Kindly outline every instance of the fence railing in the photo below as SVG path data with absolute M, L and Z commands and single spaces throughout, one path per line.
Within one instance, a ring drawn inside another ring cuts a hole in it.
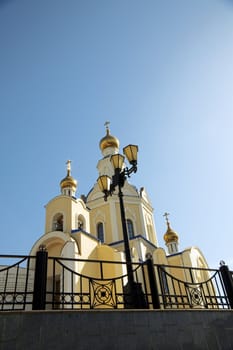
M 158 275 L 160 290 L 159 294 L 160 300 L 160 304 L 165 308 L 177 308 L 181 309 L 190 308 L 214 309 L 218 308 L 223 309 L 229 309 L 231 306 L 226 292 L 221 270 L 211 269 L 192 268 L 188 267 L 158 265 L 156 267 Z
M 5 255 L 0 256 L 0 311 L 14 310 L 73 309 L 115 309 L 134 308 L 133 298 L 137 300 L 137 308 L 148 309 L 188 309 L 192 308 L 203 309 L 233 309 L 233 274 L 225 264 L 218 269 L 206 269 L 154 264 L 150 258 L 144 262 L 132 263 L 134 278 L 134 292 L 128 287 L 128 283 L 126 263 L 121 262 L 60 258 L 61 257 L 48 257 L 46 250 L 41 250 L 34 256 L 13 256 Z M 10 265 L 6 262 L 10 260 Z M 1 263 L 4 258 L 4 264 Z
M 53 258 L 48 257 L 49 270 L 53 272 L 47 280 L 46 298 L 45 303 L 46 307 L 54 309 L 58 308 L 63 309 L 72 308 L 70 309 L 117 308 L 131 307 L 131 297 L 127 289 L 127 283 L 126 264 L 119 262 L 102 261 L 92 260 L 80 260 Z M 146 273 L 143 264 L 133 264 L 135 283 L 135 288 L 142 285 L 147 287 L 146 280 Z M 146 308 L 148 302 L 146 299 L 149 292 L 147 289 L 146 292 L 140 295 L 142 308 Z
M 0 263 L 3 259 L 5 264 L 0 266 L 0 311 L 19 310 L 28 310 L 32 309 L 32 305 L 34 293 L 34 275 L 35 257 L 31 256 L 20 256 L 0 255 Z M 10 261 L 10 266 L 6 265 Z

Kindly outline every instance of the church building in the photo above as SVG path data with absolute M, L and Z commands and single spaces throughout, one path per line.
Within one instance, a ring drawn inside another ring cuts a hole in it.
M 96 182 L 87 195 L 76 198 L 77 181 L 71 174 L 71 161 L 67 160 L 67 173 L 60 183 L 61 193 L 46 204 L 45 231 L 31 249 L 30 255 L 34 255 L 42 247 L 46 247 L 49 256 L 79 259 L 90 259 L 120 261 L 124 261 L 124 245 L 118 195 L 114 192 L 105 202 L 103 193 Z M 179 251 L 179 236 L 171 227 L 168 217 L 168 213 L 165 214 L 167 229 L 164 235 L 165 244 L 167 249 L 160 247 L 157 238 L 152 205 L 144 187 L 137 188 L 126 180 L 123 189 L 126 222 L 132 262 L 144 262 L 148 256 L 152 257 L 155 264 L 208 268 L 205 258 L 197 247 L 188 248 L 183 251 Z M 97 165 L 99 176 L 104 175 L 113 176 L 114 172 L 113 166 L 110 160 L 111 156 L 119 153 L 119 139 L 111 134 L 107 122 L 106 135 L 100 140 L 99 145 L 102 156 Z

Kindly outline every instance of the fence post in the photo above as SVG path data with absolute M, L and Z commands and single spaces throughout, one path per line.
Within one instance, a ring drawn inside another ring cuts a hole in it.
M 152 258 L 152 256 L 148 256 L 146 263 L 147 263 L 148 275 L 149 279 L 150 287 L 151 292 L 153 309 L 160 309 L 160 305 L 159 298 L 158 290 L 156 280 L 153 261 Z
M 35 274 L 34 279 L 34 285 L 33 300 L 32 309 L 35 310 L 45 310 L 46 294 L 47 270 L 48 254 L 46 250 L 45 246 L 40 246 L 39 251 L 37 251 L 36 258 Z
M 221 274 L 225 289 L 229 301 L 230 307 L 232 310 L 233 308 L 233 281 L 232 274 L 229 269 L 227 265 L 224 264 L 226 263 L 219 264 L 221 264 L 220 269 Z

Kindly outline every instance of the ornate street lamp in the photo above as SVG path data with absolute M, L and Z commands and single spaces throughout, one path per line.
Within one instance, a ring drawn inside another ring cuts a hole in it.
M 128 298 L 127 297 L 126 307 L 131 308 L 143 308 L 146 306 L 143 302 L 143 294 L 140 285 L 134 281 L 132 263 L 126 222 L 122 188 L 123 188 L 126 178 L 137 171 L 137 161 L 138 145 L 128 145 L 122 150 L 131 166 L 130 168 L 127 167 L 123 168 L 125 157 L 120 154 L 115 154 L 111 156 L 110 160 L 113 166 L 114 170 L 114 174 L 111 179 L 108 175 L 103 175 L 99 177 L 97 181 L 100 189 L 104 194 L 104 200 L 107 201 L 108 196 L 112 195 L 114 191 L 118 188 L 118 195 L 119 199 L 124 243 L 125 251 L 126 263 L 128 279 L 128 284 L 126 287 Z

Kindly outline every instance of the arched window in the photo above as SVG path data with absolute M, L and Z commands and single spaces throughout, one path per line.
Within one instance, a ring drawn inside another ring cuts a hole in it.
M 78 222 L 78 227 L 79 229 L 83 229 L 83 221 L 80 219 Z
M 97 237 L 101 242 L 102 244 L 104 241 L 104 229 L 102 221 L 101 223 L 100 221 L 97 225 Z
M 86 228 L 86 224 L 85 219 L 82 215 L 78 215 L 77 217 L 76 215 L 76 228 L 78 229 L 85 230 Z
M 53 228 L 52 226 L 53 231 L 63 231 L 63 215 L 60 213 L 59 213 L 55 215 L 53 219 Z
M 127 224 L 127 231 L 129 239 L 133 238 L 134 236 L 134 229 L 132 220 L 128 219 L 126 220 Z

